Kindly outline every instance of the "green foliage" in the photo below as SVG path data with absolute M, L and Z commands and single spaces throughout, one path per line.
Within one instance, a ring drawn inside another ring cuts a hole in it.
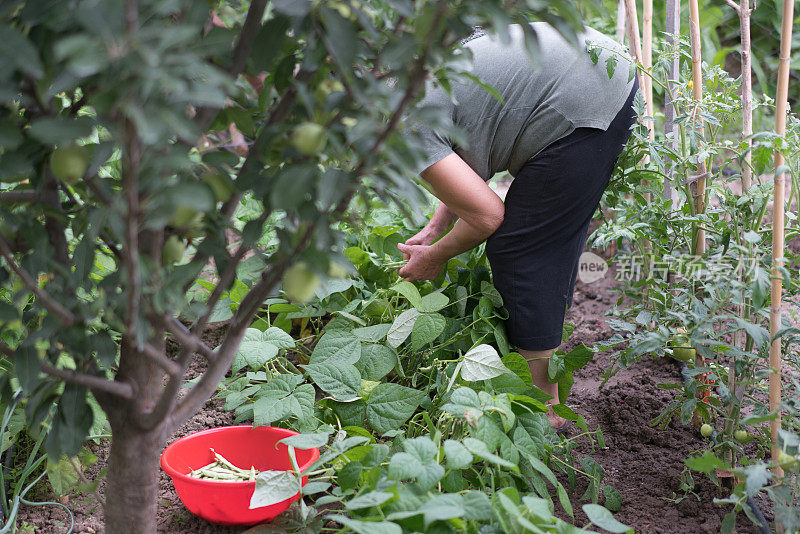
M 718 485 L 717 469 L 732 471 L 744 481 L 732 487 L 730 498 L 719 501 L 733 506 L 733 515 L 726 516 L 722 531 L 733 531 L 736 512 L 742 510 L 757 523 L 746 499 L 763 490 L 782 511 L 776 522 L 796 525 L 797 515 L 786 502 L 797 503 L 798 479 L 789 477 L 779 499 L 762 458 L 769 446 L 769 432 L 764 423 L 778 416 L 766 403 L 768 352 L 771 340 L 768 329 L 772 229 L 765 221 L 772 190 L 773 155 L 777 150 L 787 158 L 786 173 L 796 168 L 800 149 L 794 129 L 781 138 L 770 132 L 757 132 L 752 139 L 753 186 L 741 193 L 734 184 L 740 176 L 748 144 L 732 141 L 741 119 L 739 84 L 717 65 L 703 64 L 704 100 L 693 100 L 687 62 L 684 67 L 672 96 L 676 106 L 677 133 L 650 140 L 644 127 L 637 127 L 621 157 L 604 202 L 613 213 L 592 236 L 596 246 L 616 245 L 631 251 L 617 257 L 627 303 L 621 297 L 607 322 L 616 333 L 598 349 L 613 351 L 614 365 L 606 372 L 606 378 L 645 357 L 660 357 L 671 352 L 670 339 L 685 339 L 698 356 L 684 365 L 682 383 L 660 385 L 676 391 L 677 396 L 652 423 L 664 429 L 672 417 L 679 417 L 684 425 L 699 420 L 709 435 L 718 430 L 707 451 L 686 461 L 689 468 L 706 474 Z M 668 65 L 674 55 L 688 58 L 688 44 L 683 40 L 674 49 L 663 51 L 648 74 L 656 86 L 667 92 Z M 799 370 L 792 329 L 784 329 L 784 367 Z M 787 299 L 797 294 L 797 263 L 790 260 L 782 271 Z M 756 436 L 757 452 L 747 451 L 735 437 L 736 431 L 746 429 Z M 788 201 L 786 238 L 798 236 L 797 217 Z M 698 167 L 709 169 L 699 211 L 696 187 Z M 796 410 L 787 414 L 783 433 L 797 436 Z M 696 238 L 701 227 L 706 235 L 706 252 L 698 256 Z M 765 98 L 759 105 L 765 113 L 772 113 L 772 102 Z M 644 115 L 643 101 L 636 99 L 637 113 Z M 665 185 L 675 191 L 672 200 L 664 194 Z M 550 374 L 559 367 L 555 357 Z M 794 115 L 788 123 L 797 124 Z M 788 250 L 789 259 L 797 255 Z

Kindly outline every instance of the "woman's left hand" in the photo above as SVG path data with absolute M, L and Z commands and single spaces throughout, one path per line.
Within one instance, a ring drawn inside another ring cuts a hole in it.
M 425 245 L 408 245 L 401 242 L 397 247 L 404 255 L 408 257 L 408 263 L 398 271 L 399 276 L 408 281 L 421 280 L 433 280 L 439 275 L 445 263 L 436 253 L 433 246 Z

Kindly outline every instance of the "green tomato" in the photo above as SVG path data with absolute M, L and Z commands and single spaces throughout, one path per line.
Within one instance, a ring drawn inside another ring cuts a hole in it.
M 669 347 L 691 347 L 690 339 L 686 334 L 682 333 L 673 334 L 670 338 L 669 343 Z
M 738 442 L 743 444 L 747 443 L 752 439 L 748 432 L 742 429 L 739 429 L 734 432 L 734 437 Z
M 789 454 L 782 450 L 779 453 L 778 459 L 778 463 L 782 469 L 787 470 L 794 470 L 800 468 L 800 458 Z
M 207 172 L 202 175 L 201 178 L 212 190 L 218 202 L 226 202 L 231 196 L 234 190 L 233 186 L 228 178 L 219 172 Z
M 293 265 L 284 273 L 282 284 L 287 297 L 291 300 L 305 303 L 312 299 L 317 289 L 320 285 L 321 281 L 317 274 L 309 270 L 304 262 L 298 262 Z
M 53 174 L 56 178 L 68 184 L 73 184 L 82 178 L 88 167 L 89 157 L 84 147 L 74 144 L 57 148 L 52 153 L 50 159 L 50 167 Z
M 303 122 L 294 128 L 291 133 L 291 145 L 301 153 L 308 156 L 319 154 L 325 148 L 327 141 L 327 134 L 324 127 L 319 124 L 311 122 Z
M 162 263 L 165 265 L 171 265 L 181 260 L 184 255 L 186 247 L 185 243 L 176 235 L 171 235 L 166 240 L 162 248 Z
M 709 424 L 706 423 L 701 426 L 700 431 L 701 435 L 704 437 L 710 437 L 713 433 L 713 427 Z
M 672 350 L 672 357 L 677 360 L 683 362 L 688 362 L 693 361 L 696 355 L 696 351 L 694 348 L 680 347 L 673 347 Z

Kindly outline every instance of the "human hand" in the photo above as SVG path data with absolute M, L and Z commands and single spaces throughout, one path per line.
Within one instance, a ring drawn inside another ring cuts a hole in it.
M 406 245 L 430 245 L 438 236 L 442 232 L 437 232 L 429 223 L 420 231 L 405 242 Z M 404 260 L 409 260 L 408 254 L 403 252 Z
M 446 261 L 439 257 L 435 252 L 434 247 L 427 245 L 421 245 L 407 244 L 401 243 L 397 245 L 399 250 L 403 253 L 404 257 L 409 262 L 397 272 L 406 281 L 422 280 L 433 280 L 439 275 Z

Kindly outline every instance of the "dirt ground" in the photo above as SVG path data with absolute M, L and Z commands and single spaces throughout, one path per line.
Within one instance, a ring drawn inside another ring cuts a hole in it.
M 702 475 L 694 473 L 694 491 L 677 504 L 669 501 L 683 495 L 680 489 L 685 457 L 704 448 L 704 441 L 694 429 L 674 421 L 664 430 L 653 429 L 649 424 L 673 398 L 674 392 L 656 387 L 659 383 L 680 381 L 680 370 L 670 359 L 647 359 L 619 373 L 601 388 L 602 374 L 610 362 L 610 356 L 604 353 L 575 374 L 575 382 L 568 404 L 584 416 L 591 428 L 601 426 L 608 448 L 596 450 L 591 456 L 606 470 L 604 482 L 616 488 L 623 497 L 622 509 L 615 515 L 619 520 L 644 533 L 716 533 L 727 508 L 713 504 L 713 499 L 718 496 L 715 486 Z M 610 336 L 612 332 L 605 322 L 604 314 L 618 298 L 613 268 L 604 279 L 590 284 L 578 283 L 573 307 L 569 310 L 568 319 L 577 325 L 567 348 L 583 343 L 589 346 Z M 240 533 L 244 530 L 213 525 L 194 517 L 181 504 L 168 477 L 160 473 L 159 533 L 169 534 Z M 23 508 L 19 523 L 41 534 L 65 533 L 68 522 L 66 513 L 58 507 Z M 76 533 L 102 533 L 101 509 L 93 497 L 72 495 L 65 502 L 76 515 Z M 212 400 L 194 417 L 172 436 L 171 441 L 189 433 L 212 427 L 232 424 L 233 414 L 222 410 L 221 402 Z M 580 498 L 585 488 L 580 483 L 573 497 L 577 525 L 585 524 Z M 88 471 L 90 476 L 96 475 L 105 463 L 108 447 L 99 445 L 94 448 L 100 461 Z M 739 533 L 758 532 L 743 515 L 737 522 Z M 772 519 L 768 501 L 758 499 L 767 519 Z M 582 443 L 579 452 L 588 454 L 588 443 Z

